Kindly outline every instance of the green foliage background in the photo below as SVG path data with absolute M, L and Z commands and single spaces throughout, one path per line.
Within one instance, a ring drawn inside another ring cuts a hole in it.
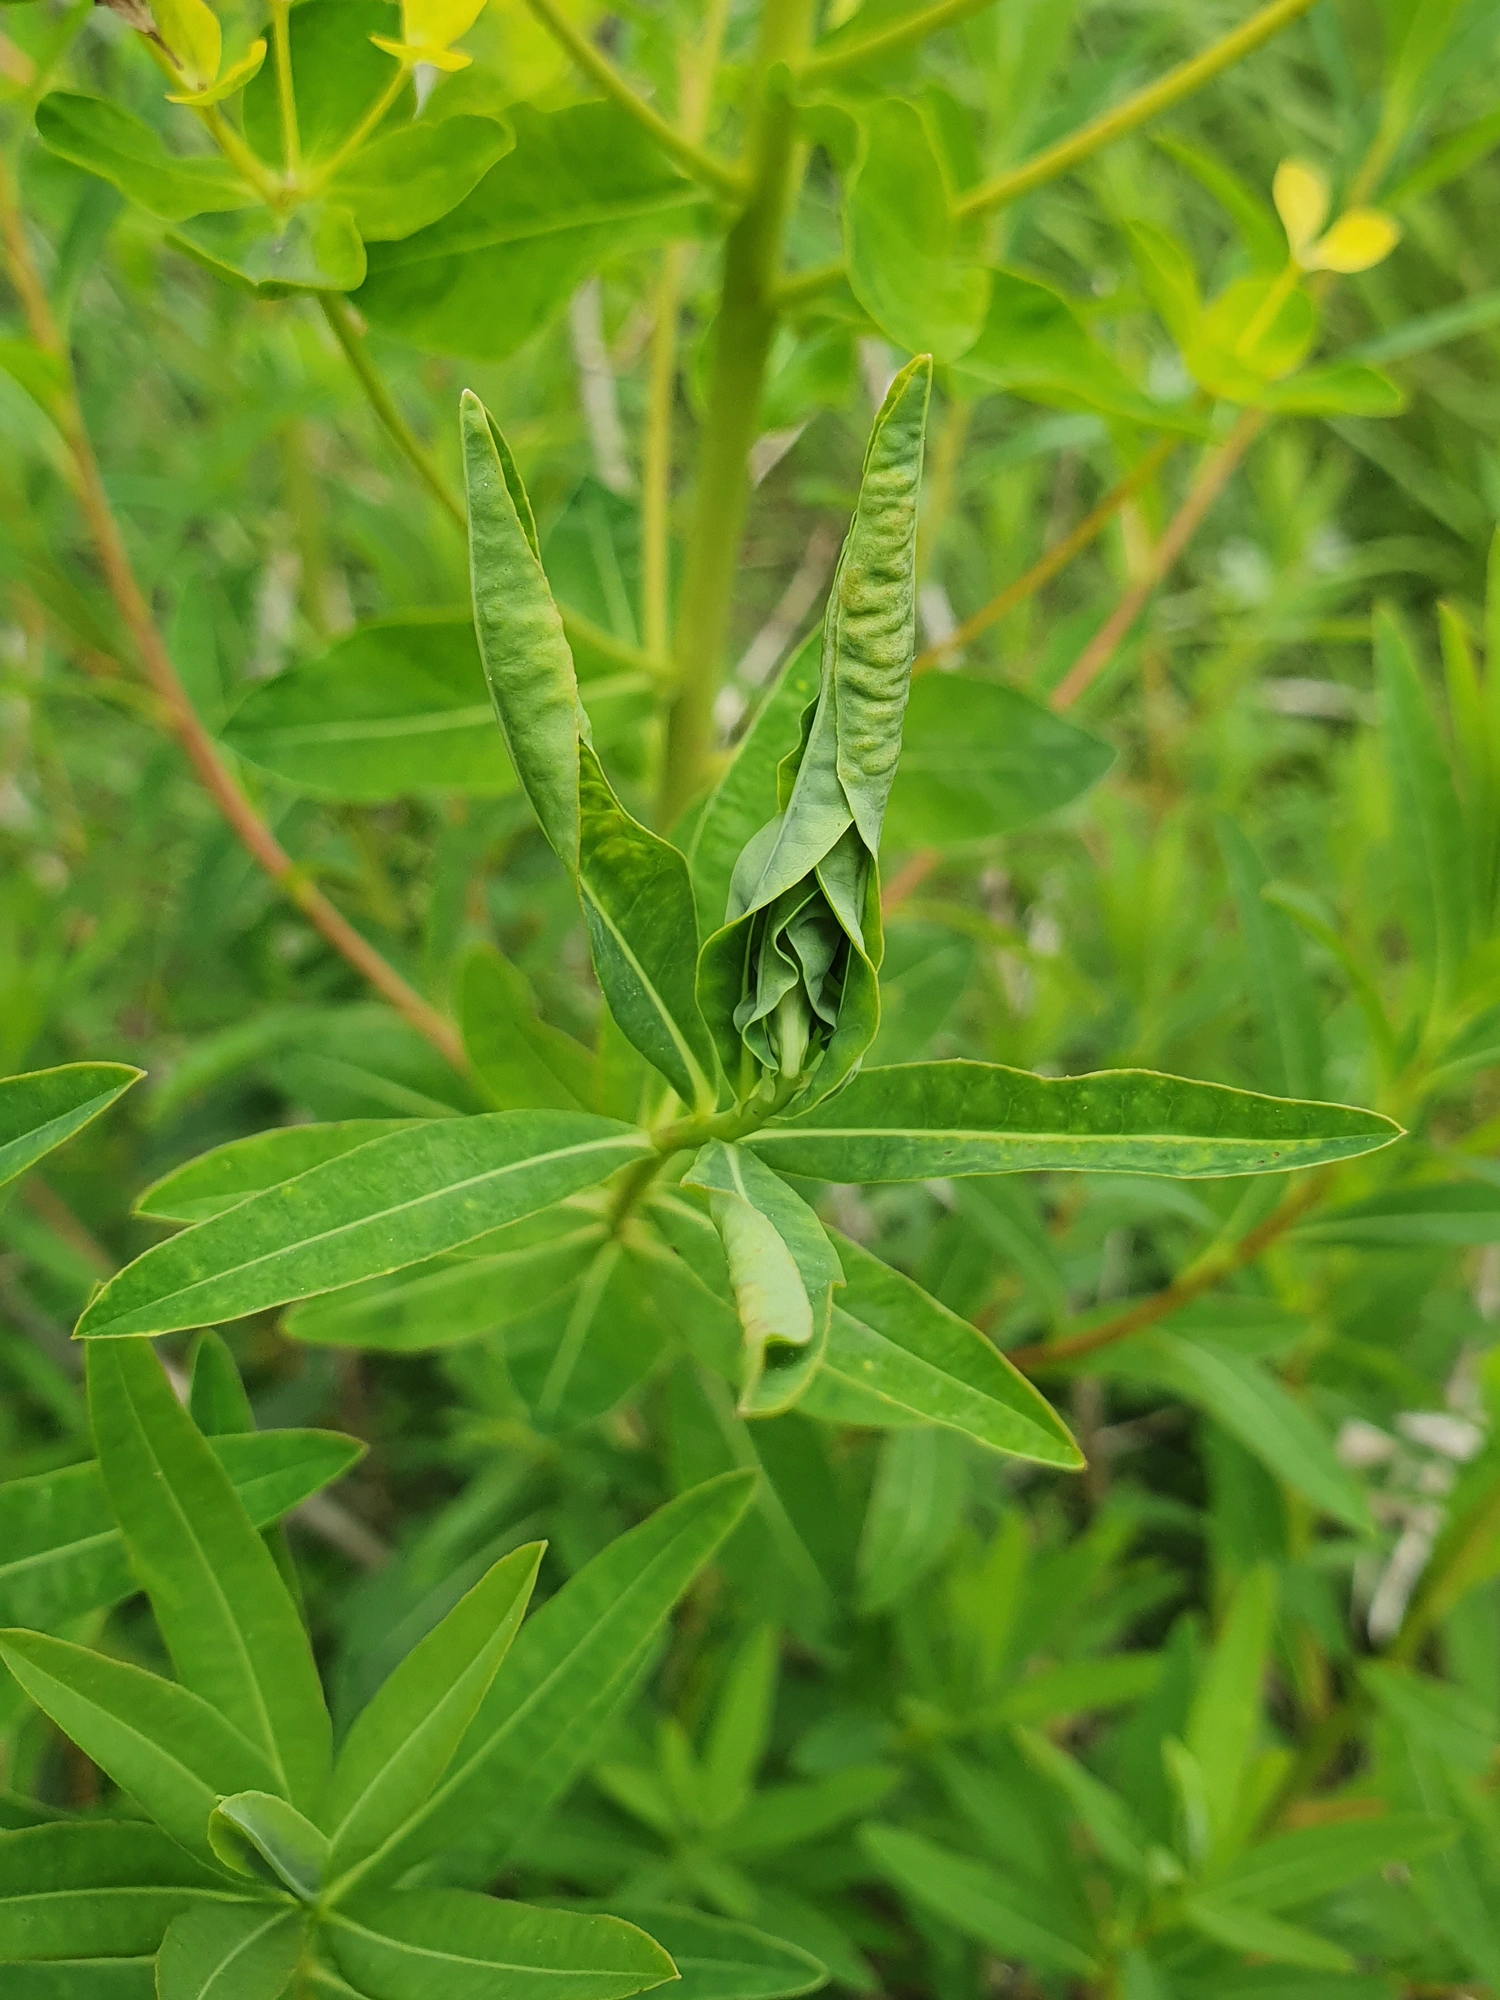
M 961 2000 L 979 1990 L 1135 2000 L 1500 1992 L 1500 1373 L 1500 644 L 1497 167 L 1500 12 L 1489 0 L 1321 0 L 1161 110 L 1036 161 L 1245 24 L 1240 4 L 834 5 L 567 7 L 494 0 L 462 38 L 471 67 L 418 75 L 443 172 L 479 186 L 427 221 L 409 156 L 342 183 L 354 219 L 274 249 L 198 198 L 226 170 L 119 13 L 36 0 L 0 20 L 11 284 L 0 346 L 0 1075 L 108 1060 L 147 1079 L 0 1198 L 0 1427 L 7 1480 L 71 1479 L 94 1451 L 72 1329 L 100 1281 L 219 1197 L 176 1169 L 227 1141 L 311 1122 L 430 1119 L 552 1102 L 588 1059 L 633 1118 L 641 1067 L 603 1017 L 575 892 L 513 780 L 471 638 L 457 396 L 475 389 L 515 451 L 605 769 L 632 813 L 691 844 L 679 819 L 818 618 L 877 402 L 907 354 L 937 357 L 918 548 L 918 671 L 883 846 L 886 954 L 873 1066 L 963 1057 L 1061 1076 L 1131 1066 L 1385 1113 L 1408 1130 L 1401 1145 L 1289 1181 L 1050 1171 L 871 1185 L 800 1180 L 868 1301 L 902 1272 L 1034 1375 L 1089 1460 L 1081 1475 L 1005 1457 L 968 1422 L 886 1424 L 828 1398 L 746 1423 L 722 1379 L 620 1281 L 581 1408 L 548 1405 L 548 1333 L 497 1332 L 507 1273 L 455 1261 L 416 1294 L 382 1281 L 233 1321 L 226 1333 L 262 1433 L 343 1430 L 369 1450 L 287 1528 L 337 1730 L 492 1564 L 545 1537 L 539 1603 L 669 1500 L 736 1466 L 759 1472 L 756 1504 L 639 1655 L 559 1802 L 457 1856 L 449 1880 L 633 1916 L 687 1967 L 697 1910 L 804 1953 L 844 1989 Z M 78 405 L 139 582 L 196 718 L 291 863 L 279 884 L 250 856 L 194 774 L 80 509 L 67 373 L 26 312 L 29 261 L 76 368 Z M 391 68 L 367 37 L 410 33 L 387 0 L 304 0 L 290 11 L 305 158 L 329 157 Z M 111 1787 L 10 1681 L 0 1691 L 4 1826 L 120 1808 Z M 1368 269 L 1293 273 L 1271 184 L 1289 157 L 1401 230 Z M 760 324 L 723 281 L 735 173 L 781 147 L 800 177 Z M 159 1668 L 163 1643 L 139 1598 L 23 1604 L 0 1549 L 5 1618 Z M 473 1057 L 458 1068 L 305 919 L 318 889 Z M 697 1974 L 697 2000 L 788 1991 L 819 1974 L 746 1945 L 748 1971 Z M 275 57 L 220 115 L 279 165 Z M 587 69 L 590 50 L 687 140 L 673 153 Z M 1028 572 L 1126 480 L 1099 533 L 1039 588 Z M 84 99 L 129 113 L 157 138 L 143 168 Z M 255 1526 L 346 1467 L 328 1442 Z M 217 9 L 234 60 L 266 24 L 238 3 Z M 956 646 L 951 629 L 1009 592 L 1014 603 Z

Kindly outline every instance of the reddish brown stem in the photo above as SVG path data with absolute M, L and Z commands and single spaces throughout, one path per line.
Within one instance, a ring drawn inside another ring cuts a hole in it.
M 461 1038 L 453 1024 L 410 985 L 299 869 L 239 785 L 198 716 L 177 673 L 137 578 L 108 498 L 78 400 L 71 361 L 40 278 L 6 164 L 0 160 L 0 221 L 11 278 L 22 304 L 35 344 L 58 363 L 61 381 L 54 414 L 71 459 L 75 491 L 111 597 L 132 640 L 143 672 L 162 705 L 165 720 L 205 790 L 249 853 L 322 936 L 386 1000 L 458 1070 L 467 1067 Z

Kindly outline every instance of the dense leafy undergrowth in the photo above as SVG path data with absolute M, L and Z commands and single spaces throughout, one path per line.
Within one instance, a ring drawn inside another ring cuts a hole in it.
M 0 13 L 5 324 L 0 335 L 0 1984 L 9 2000 L 605 1999 L 675 1982 L 684 2000 L 767 2000 L 820 1987 L 896 1997 L 1361 2000 L 1500 1992 L 1500 598 L 1495 0 L 928 0 L 269 0 L 27 0 Z

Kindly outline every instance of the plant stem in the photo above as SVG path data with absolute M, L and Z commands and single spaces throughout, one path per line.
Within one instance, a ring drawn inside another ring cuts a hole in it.
M 954 628 L 952 633 L 928 647 L 914 659 L 913 673 L 931 670 L 945 654 L 961 648 L 1043 587 L 1096 538 L 1121 507 L 1154 477 L 1181 440 L 1168 435 L 1157 441 L 1128 472 L 1069 533 L 1058 540 L 1030 569 Z
M 748 191 L 746 179 L 739 171 L 717 158 L 687 134 L 670 125 L 633 89 L 589 38 L 573 25 L 550 0 L 526 0 L 533 13 L 584 74 L 651 134 L 658 144 L 694 176 L 733 198 L 743 199 Z
M 1069 1336 L 1008 1351 L 1007 1359 L 1027 1373 L 1045 1373 L 1058 1364 L 1070 1362 L 1153 1325 L 1211 1289 L 1256 1258 L 1308 1212 L 1324 1195 L 1330 1176 L 1326 1170 L 1310 1172 L 1263 1222 L 1233 1243 L 1209 1249 L 1168 1286 L 1096 1326 Z
M 301 171 L 301 151 L 289 37 L 289 0 L 271 0 L 271 25 L 282 131 L 284 159 L 287 172 L 294 177 Z
M 356 153 L 377 129 L 410 81 L 411 73 L 406 64 L 398 60 L 396 70 L 381 94 L 334 154 L 324 161 L 313 177 L 313 192 L 325 186 L 346 160 Z
M 277 209 L 285 208 L 289 191 L 277 182 L 230 123 L 218 105 L 196 108 L 200 120 L 224 155 L 256 190 L 268 206 Z
M 1116 107 L 1025 162 L 978 185 L 955 204 L 955 212 L 962 220 L 989 213 L 1073 168 L 1094 153 L 1183 100 L 1311 9 L 1315 0 L 1275 0 L 1199 55 L 1187 60 Z
M 340 294 L 322 291 L 318 296 L 329 325 L 381 425 L 422 482 L 462 534 L 467 528 L 465 509 L 448 486 L 433 459 L 400 412 L 371 359 L 350 307 Z
M 785 224 L 805 153 L 798 139 L 795 107 L 772 82 L 777 65 L 797 65 L 810 37 L 815 0 L 765 0 L 751 77 L 750 200 L 727 239 L 719 312 L 715 326 L 708 406 L 699 441 L 692 518 L 686 552 L 674 656 L 680 677 L 679 692 L 669 715 L 658 812 L 660 823 L 669 825 L 698 789 L 711 747 L 714 703 L 720 683 L 732 592 L 749 496 L 749 452 L 758 428 L 764 374 L 778 317 L 774 294 Z
M 136 576 L 108 499 L 80 406 L 69 354 L 53 316 L 33 258 L 7 163 L 0 157 L 0 226 L 12 279 L 25 309 L 33 341 L 59 364 L 63 385 L 56 409 L 58 425 L 71 460 L 76 494 L 111 596 L 130 636 L 147 680 L 162 705 L 166 721 L 203 786 L 245 848 L 331 946 L 458 1070 L 468 1069 L 461 1040 L 454 1026 L 414 989 L 309 880 L 283 848 L 240 787 L 194 709 L 168 653 Z
M 890 55 L 913 45 L 993 4 L 993 0 L 937 0 L 937 4 L 857 39 L 849 39 L 823 50 L 815 50 L 798 71 L 799 87 L 822 84 L 861 63 Z
M 1051 695 L 1050 706 L 1058 713 L 1072 705 L 1103 670 L 1149 600 L 1184 551 L 1248 449 L 1268 420 L 1265 411 L 1243 410 L 1225 439 L 1205 457 L 1184 501 L 1156 545 L 1144 573 L 1121 597 L 1113 612 L 1071 666 Z

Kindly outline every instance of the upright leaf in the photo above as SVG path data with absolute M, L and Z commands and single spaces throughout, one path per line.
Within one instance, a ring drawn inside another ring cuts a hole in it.
M 263 1760 L 271 1779 L 221 1785 L 220 1790 L 268 1789 L 308 1808 L 314 1807 L 328 1776 L 331 1729 L 307 1635 L 272 1556 L 252 1526 L 221 1466 L 173 1394 L 155 1354 L 145 1341 L 93 1345 L 88 1358 L 89 1406 L 104 1482 L 136 1573 L 147 1590 L 160 1629 L 183 1683 L 216 1708 Z
M 587 1765 L 621 1701 L 633 1686 L 673 1604 L 744 1512 L 754 1487 L 753 1476 L 732 1472 L 683 1494 L 612 1544 L 578 1573 L 522 1628 L 444 1777 L 382 1857 L 381 1880 L 395 1879 L 419 1862 L 436 1859 L 446 1875 L 486 1882 L 520 1837 Z
M 1322 1086 L 1322 1046 L 1317 995 L 1305 967 L 1294 925 L 1281 909 L 1263 899 L 1261 893 L 1269 879 L 1253 847 L 1236 823 L 1225 814 L 1218 819 L 1219 839 L 1238 913 L 1253 996 L 1268 1055 L 1270 1076 L 1278 1091 L 1297 1098 L 1316 1098 Z
M 324 1814 L 332 1840 L 330 1874 L 343 1894 L 342 1880 L 396 1835 L 441 1777 L 475 1715 L 521 1623 L 542 1554 L 542 1545 L 533 1543 L 497 1562 L 396 1668 L 357 1719 L 339 1753 Z
M 741 1414 L 770 1414 L 794 1403 L 816 1370 L 826 1344 L 833 1290 L 844 1282 L 838 1258 L 814 1211 L 779 1177 L 744 1149 L 715 1141 L 700 1149 L 683 1182 L 707 1190 L 711 1214 L 723 1245 L 746 1350 L 740 1400 Z
M 1367 1154 L 1402 1136 L 1399 1127 L 1379 1114 L 1341 1106 L 1285 1100 L 1139 1070 L 1120 1070 L 1073 1078 L 1046 1078 L 996 1065 L 957 1060 L 866 1070 L 835 1096 L 794 1117 L 767 1125 L 743 1142 L 781 1172 L 836 1181 L 904 1181 L 1041 1168 L 1124 1172 L 1190 1178 L 1284 1171 Z
M 1189 1712 L 1185 1743 L 1202 1773 L 1212 1836 L 1220 1847 L 1232 1837 L 1243 1784 L 1262 1725 L 1263 1688 L 1276 1609 L 1276 1576 L 1264 1563 L 1246 1574 L 1235 1592 Z
M 154 1333 L 226 1320 L 412 1265 L 551 1206 L 648 1153 L 650 1140 L 620 1123 L 581 1113 L 527 1111 L 498 1113 L 412 1124 L 321 1164 L 282 1188 L 273 1186 L 145 1253 L 102 1289 L 80 1319 L 76 1333 L 85 1338 Z
M 20 1175 L 102 1113 L 144 1073 L 127 1065 L 103 1063 L 81 1063 L 0 1079 L 0 1186 Z

